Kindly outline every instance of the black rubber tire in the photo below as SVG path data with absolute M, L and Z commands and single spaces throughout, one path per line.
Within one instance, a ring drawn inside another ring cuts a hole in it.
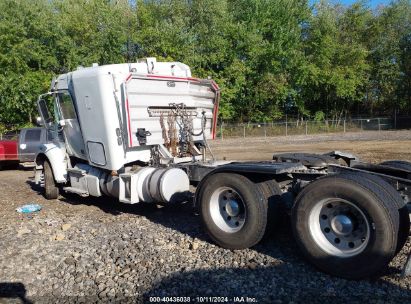
M 59 189 L 56 184 L 50 163 L 46 160 L 43 164 L 44 184 L 44 195 L 46 199 L 57 199 L 59 195 Z
M 396 255 L 402 249 L 406 242 L 408 238 L 410 227 L 410 221 L 407 206 L 404 206 L 404 201 L 399 192 L 396 191 L 394 187 L 380 177 L 374 175 L 368 174 L 360 174 L 358 175 L 351 175 L 351 179 L 352 177 L 355 182 L 361 179 L 367 179 L 372 182 L 383 191 L 385 191 L 387 195 L 389 195 L 396 205 L 399 213 L 399 222 L 398 237 L 396 249 Z
M 208 177 L 199 191 L 200 216 L 204 229 L 215 243 L 224 248 L 231 249 L 243 249 L 251 247 L 260 242 L 264 235 L 267 222 L 267 206 L 265 196 L 260 187 L 257 186 L 247 178 L 241 175 L 232 173 L 217 173 Z M 245 207 L 247 216 L 243 226 L 239 231 L 233 232 L 228 232 L 224 231 L 217 226 L 213 220 L 210 213 L 210 203 L 212 195 L 219 187 L 229 187 L 233 189 L 242 197 Z
M 409 236 L 410 230 L 410 224 L 409 211 L 406 205 L 404 206 L 403 207 L 403 203 L 399 208 L 400 223 L 399 228 L 398 244 L 397 249 L 397 253 L 401 250 L 407 241 Z M 385 165 L 400 169 L 411 171 L 411 162 L 397 160 L 393 160 L 391 161 L 386 161 L 382 163 L 381 164 L 381 165 Z
M 341 174 L 321 178 L 311 183 L 300 192 L 292 209 L 292 221 L 293 231 L 298 245 L 307 259 L 320 269 L 333 275 L 348 279 L 358 279 L 374 275 L 386 267 L 396 253 L 399 224 L 399 216 L 397 204 L 387 192 L 368 179 L 352 174 Z M 371 228 L 369 242 L 363 251 L 354 256 L 346 257 L 340 257 L 326 252 L 318 246 L 311 234 L 309 226 L 309 218 L 310 212 L 317 202 L 327 198 L 339 198 L 344 199 L 356 205 L 367 217 Z
M 273 234 L 281 219 L 282 211 L 282 200 L 281 198 L 282 192 L 278 184 L 275 180 L 267 180 L 256 184 L 264 195 L 265 199 L 265 203 L 267 204 L 267 221 L 266 230 L 263 238 L 267 238 Z
M 406 170 L 411 171 L 411 163 L 406 161 L 396 160 L 392 160 L 390 161 L 386 161 L 379 164 L 381 165 L 385 165 L 390 166 L 394 168 L 402 169 Z

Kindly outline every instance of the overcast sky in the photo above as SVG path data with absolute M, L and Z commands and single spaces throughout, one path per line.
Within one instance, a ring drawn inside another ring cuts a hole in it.
M 375 8 L 379 6 L 380 5 L 385 5 L 389 4 L 391 0 L 366 0 L 366 4 L 367 2 L 369 4 L 371 8 Z M 343 4 L 349 5 L 357 1 L 355 0 L 335 0 L 332 2 L 339 2 Z M 314 3 L 318 1 L 316 0 L 310 0 L 310 3 Z

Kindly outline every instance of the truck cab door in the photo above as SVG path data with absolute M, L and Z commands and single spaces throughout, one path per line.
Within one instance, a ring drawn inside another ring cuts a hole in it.
M 84 159 L 86 158 L 84 140 L 82 135 L 80 126 L 71 95 L 68 91 L 59 91 L 56 95 L 57 114 L 59 129 L 63 134 L 67 152 L 69 155 Z

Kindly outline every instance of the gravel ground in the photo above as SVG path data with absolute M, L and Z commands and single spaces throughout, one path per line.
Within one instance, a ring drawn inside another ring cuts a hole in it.
M 229 303 L 235 302 L 235 297 L 248 297 L 260 303 L 322 303 L 326 302 L 349 303 L 371 302 L 376 303 L 402 303 L 411 302 L 411 278 L 400 279 L 400 270 L 411 248 L 409 241 L 387 269 L 383 269 L 381 277 L 358 281 L 350 281 L 336 278 L 317 271 L 301 257 L 295 245 L 287 222 L 271 237 L 252 249 L 233 251 L 223 249 L 213 244 L 203 232 L 198 217 L 188 204 L 170 207 L 158 208 L 150 206 L 127 206 L 110 199 L 82 198 L 72 195 L 61 196 L 58 200 L 46 201 L 32 185 L 32 171 L 0 170 L 0 303 L 39 302 L 106 302 L 110 301 L 131 302 L 149 302 L 150 297 L 191 296 L 191 302 L 209 303 L 205 297 L 227 297 Z M 36 202 L 43 206 L 42 210 L 29 216 L 18 214 L 14 209 L 28 202 Z

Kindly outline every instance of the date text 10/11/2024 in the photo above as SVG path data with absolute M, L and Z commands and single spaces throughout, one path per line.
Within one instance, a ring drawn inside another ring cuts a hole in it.
M 215 297 L 207 296 L 203 297 L 199 296 L 193 297 L 186 296 L 180 297 L 173 296 L 169 297 L 164 296 L 160 297 L 151 296 L 148 301 L 151 303 L 256 303 L 259 301 L 255 298 L 246 296 L 246 297 L 241 296 L 235 297 Z

